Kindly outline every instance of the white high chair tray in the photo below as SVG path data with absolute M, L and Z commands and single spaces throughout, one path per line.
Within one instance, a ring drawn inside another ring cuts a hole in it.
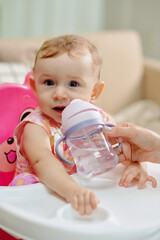
M 139 190 L 136 185 L 126 188 L 119 187 L 118 183 L 122 170 L 122 166 L 118 166 L 113 170 L 107 173 L 102 177 L 86 182 L 82 181 L 76 174 L 72 177 L 81 184 L 92 188 L 97 194 L 100 200 L 100 205 L 93 213 L 91 216 L 81 216 L 73 210 L 70 205 L 66 203 L 55 194 L 47 189 L 45 186 L 39 183 L 37 184 L 19 187 L 0 187 L 0 227 L 4 230 L 16 237 L 28 240 L 62 240 L 66 239 L 75 240 L 118 240 L 160 240 L 160 165 L 156 164 L 148 164 L 149 173 L 157 179 L 158 185 L 156 189 L 152 188 L 151 184 L 147 183 L 144 189 Z

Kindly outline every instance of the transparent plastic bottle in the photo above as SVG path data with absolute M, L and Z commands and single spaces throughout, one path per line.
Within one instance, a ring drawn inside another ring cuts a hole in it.
M 87 178 L 102 174 L 110 170 L 116 166 L 118 162 L 118 157 L 107 137 L 103 130 L 105 126 L 114 126 L 109 123 L 105 123 L 101 113 L 100 114 L 99 108 L 90 103 L 77 99 L 75 99 L 66 107 L 62 113 L 62 127 L 63 137 L 57 142 L 56 147 L 56 153 L 59 158 L 69 164 L 71 163 L 64 158 L 58 150 L 58 146 L 61 141 L 65 140 L 70 149 L 75 161 L 77 169 L 77 173 L 81 176 Z

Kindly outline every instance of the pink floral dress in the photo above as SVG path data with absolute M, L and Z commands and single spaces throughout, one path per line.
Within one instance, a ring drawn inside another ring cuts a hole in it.
M 11 183 L 10 182 L 10 186 L 31 184 L 39 182 L 39 180 L 35 173 L 35 172 L 31 164 L 28 159 L 26 159 L 21 155 L 20 150 L 20 142 L 23 132 L 24 128 L 27 123 L 33 123 L 39 125 L 45 129 L 50 137 L 50 141 L 53 155 L 57 157 L 55 153 L 55 146 L 57 141 L 61 136 L 61 129 L 60 131 L 61 124 L 57 122 L 53 119 L 43 114 L 39 108 L 38 108 L 32 112 L 16 127 L 14 136 L 17 147 L 17 163 L 16 167 L 15 176 Z M 59 148 L 61 152 L 65 158 L 73 163 L 73 166 L 70 166 L 63 164 L 68 174 L 71 174 L 76 173 L 76 166 L 70 150 L 69 149 L 67 145 L 63 142 Z M 101 113 L 103 114 L 107 122 L 109 122 L 114 123 L 114 122 L 110 116 L 102 111 Z
M 43 114 L 39 108 L 38 108 L 32 112 L 16 127 L 14 135 L 15 140 L 17 147 L 17 163 L 16 167 L 15 176 L 10 185 L 12 186 L 19 185 L 24 185 L 39 182 L 39 179 L 36 177 L 35 172 L 31 164 L 28 159 L 26 159 L 21 155 L 20 150 L 20 143 L 21 137 L 23 133 L 24 128 L 27 123 L 33 123 L 39 125 L 45 129 L 50 137 L 52 152 L 53 153 L 55 157 L 57 157 L 55 154 L 55 147 L 57 140 L 61 137 L 61 133 L 60 128 L 61 124 L 50 118 L 44 114 Z M 76 172 L 76 166 L 74 160 L 68 147 L 66 143 L 62 143 L 60 147 L 61 152 L 65 158 L 73 163 L 73 166 L 70 166 L 63 164 L 68 174 L 72 174 Z M 17 181 L 18 178 L 18 183 Z

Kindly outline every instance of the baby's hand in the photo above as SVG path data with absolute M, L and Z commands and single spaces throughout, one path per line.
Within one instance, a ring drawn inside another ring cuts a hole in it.
M 151 176 L 149 176 L 147 172 L 146 167 L 145 165 L 141 163 L 135 162 L 136 163 L 132 163 L 128 166 L 126 168 L 120 180 L 119 185 L 123 187 L 128 187 L 128 186 L 133 180 L 137 179 L 138 181 L 137 185 L 139 189 L 143 188 L 144 184 L 148 181 L 152 183 L 152 187 L 155 188 L 157 186 L 157 182 L 155 178 Z
M 81 215 L 90 215 L 94 209 L 96 209 L 99 202 L 99 200 L 96 195 L 92 190 L 85 188 L 79 187 L 81 186 L 76 186 L 69 190 L 66 194 L 66 198 L 67 202 L 71 203 L 72 206 L 74 210 L 78 211 L 80 214 Z

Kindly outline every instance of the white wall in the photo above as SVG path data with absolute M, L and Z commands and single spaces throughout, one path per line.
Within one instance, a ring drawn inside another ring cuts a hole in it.
M 65 33 L 88 32 L 94 32 L 102 30 L 105 28 L 105 18 L 105 12 L 106 0 L 3 0 L 1 7 L 1 38 L 18 37 L 25 37 L 45 35 L 52 35 Z
M 138 31 L 141 37 L 143 45 L 144 55 L 158 59 L 160 59 L 160 0 L 107 0 L 106 17 L 106 29 L 134 29 Z
M 28 37 L 44 35 L 54 35 L 66 33 L 72 33 L 95 32 L 104 30 L 123 29 L 134 29 L 138 31 L 141 37 L 145 56 L 152 57 L 160 60 L 160 0 L 0 0 L 0 38 L 7 38 Z

